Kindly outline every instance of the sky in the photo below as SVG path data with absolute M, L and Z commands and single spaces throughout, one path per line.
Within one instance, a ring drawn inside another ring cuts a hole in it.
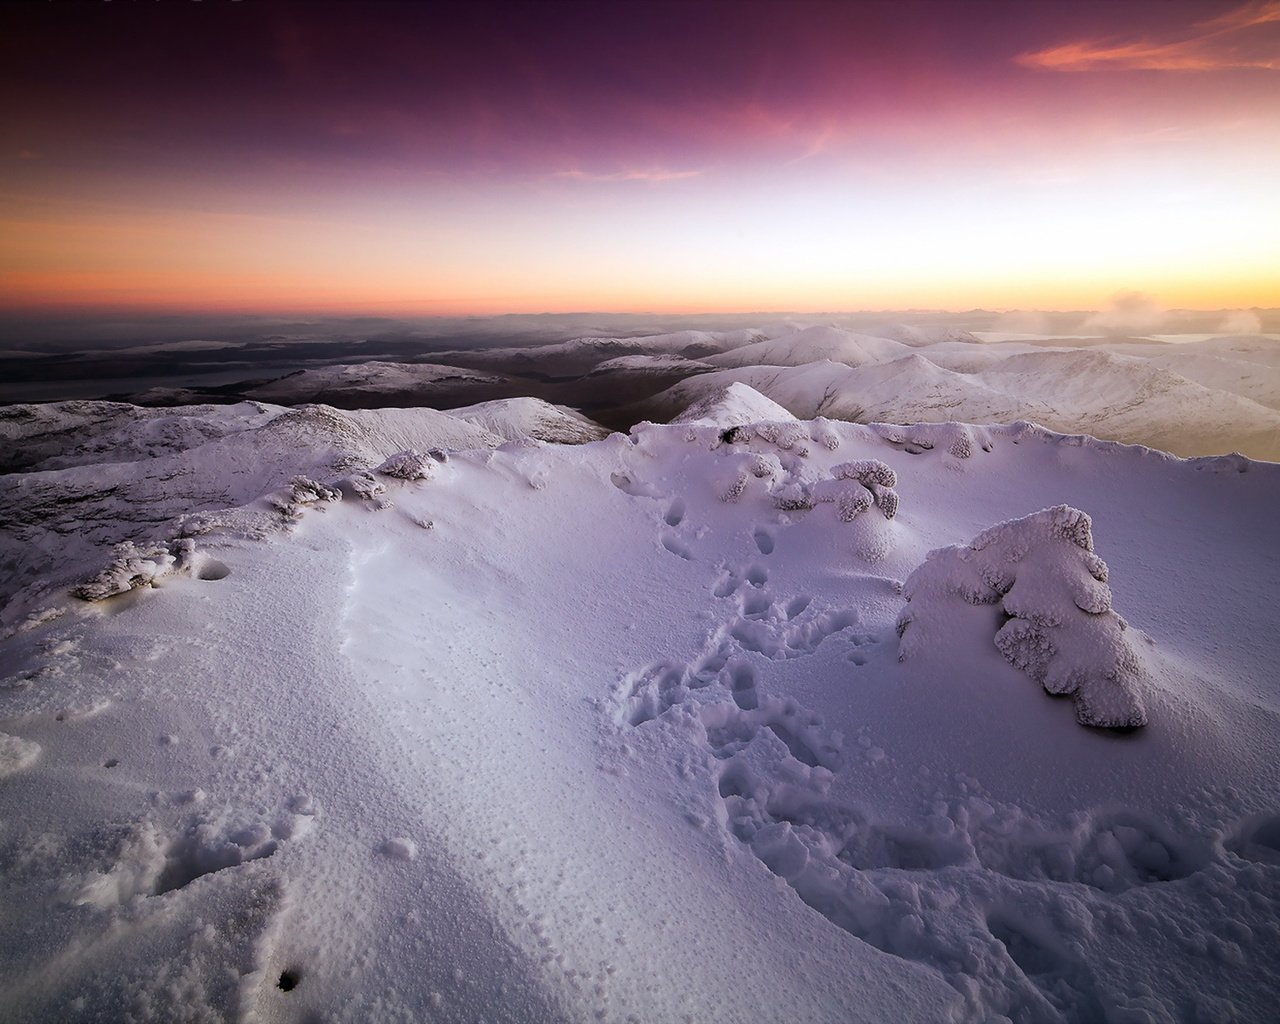
M 0 7 L 0 313 L 90 311 L 456 315 L 579 310 L 694 312 L 777 310 L 1104 308 L 1116 293 L 1141 293 L 1168 307 L 1216 309 L 1280 304 L 1280 2 L 995 0 L 778 2 L 276 3 L 254 0 L 78 3 L 44 0 Z

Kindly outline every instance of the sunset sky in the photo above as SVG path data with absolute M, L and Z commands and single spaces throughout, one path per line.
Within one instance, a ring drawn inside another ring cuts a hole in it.
M 251 0 L 73 3 L 54 0 L 0 10 L 0 309 L 448 314 L 582 310 L 708 311 L 930 308 L 1100 308 L 1118 291 L 1148 292 L 1170 307 L 1280 306 L 1280 2 L 966 0 L 814 3 L 700 2 L 288 4 Z

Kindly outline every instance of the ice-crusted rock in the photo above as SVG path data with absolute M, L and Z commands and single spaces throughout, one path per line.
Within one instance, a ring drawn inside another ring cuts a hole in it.
M 823 446 L 832 452 L 840 447 L 841 441 L 839 436 L 833 428 L 829 420 L 824 417 L 817 417 L 810 422 L 810 436 L 815 443 Z
M 1140 693 L 1141 666 L 1126 636 L 1126 622 L 1112 610 L 1106 563 L 1094 553 L 1090 517 L 1080 510 L 1061 505 L 991 527 L 966 546 L 952 546 L 933 551 L 905 582 L 904 593 L 908 602 L 897 622 L 901 661 L 941 641 L 942 626 L 956 602 L 1000 606 L 1007 619 L 994 635 L 994 642 L 1007 661 L 1043 685 L 1047 692 L 1074 696 L 1078 721 L 1085 725 L 1114 728 L 1135 728 L 1146 724 L 1146 713 Z
M 430 478 L 433 474 L 436 460 L 413 449 L 409 449 L 390 456 L 376 468 L 376 472 L 392 477 L 411 481 Z
M 891 468 L 878 460 L 868 459 L 843 463 L 832 467 L 832 477 L 812 484 L 808 487 L 794 485 L 778 489 L 774 494 L 775 506 L 781 510 L 796 510 L 810 508 L 816 503 L 832 503 L 836 505 L 840 521 L 849 523 L 874 506 L 880 509 L 886 519 L 893 519 L 899 507 L 899 499 L 895 489 L 896 475 Z
M 177 571 L 179 559 L 166 545 L 138 546 L 129 540 L 115 546 L 113 560 L 97 574 L 73 588 L 73 595 L 87 601 L 98 601 L 142 587 L 151 585 L 158 579 Z
M 384 495 L 386 488 L 370 471 L 360 471 L 340 480 L 337 487 L 344 495 L 349 494 L 356 498 L 368 501 L 377 501 Z
M 832 476 L 838 479 L 851 479 L 856 480 L 868 487 L 874 484 L 889 488 L 896 486 L 896 474 L 889 466 L 878 460 L 866 459 L 842 463 L 832 467 Z
M 784 422 L 772 421 L 755 424 L 754 430 L 756 437 L 765 442 L 775 446 L 782 451 L 794 451 L 803 458 L 810 454 L 806 442 L 810 441 L 809 435 L 798 421 Z
M 868 424 L 869 428 L 888 444 L 914 454 L 936 450 L 945 452 L 957 459 L 969 459 L 979 450 L 989 452 L 994 448 L 990 432 L 985 428 L 962 423 L 943 422 L 939 423 L 917 423 L 907 426 L 879 423 Z
M 767 487 L 784 475 L 779 459 L 775 456 L 766 454 L 746 452 L 729 458 L 729 471 L 725 478 L 721 493 L 721 500 L 728 502 L 735 502 L 743 495 L 752 478 L 765 481 Z
M 266 498 L 267 504 L 289 519 L 295 520 L 301 517 L 303 506 L 341 500 L 342 495 L 339 489 L 321 484 L 307 476 L 296 476 L 291 480 L 288 488 L 280 492 L 270 495 Z

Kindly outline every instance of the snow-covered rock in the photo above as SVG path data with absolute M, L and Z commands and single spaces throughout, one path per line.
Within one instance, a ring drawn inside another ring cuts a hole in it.
M 1111 728 L 1135 728 L 1146 724 L 1141 666 L 1128 637 L 1126 622 L 1112 610 L 1107 565 L 1094 553 L 1090 518 L 1079 510 L 1063 505 L 991 527 L 967 545 L 937 549 L 907 580 L 903 591 L 908 603 L 897 621 L 901 660 L 906 660 L 944 635 L 935 622 L 948 618 L 957 602 L 998 606 L 1006 619 L 994 634 L 994 643 L 1007 660 L 1053 694 L 1073 696 L 1080 724 Z
M 376 468 L 376 472 L 392 477 L 410 481 L 428 479 L 435 473 L 436 460 L 430 456 L 410 449 L 390 456 Z

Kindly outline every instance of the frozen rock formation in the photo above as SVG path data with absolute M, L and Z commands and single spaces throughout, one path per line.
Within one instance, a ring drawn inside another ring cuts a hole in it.
M 897 623 L 900 659 L 905 661 L 944 632 L 940 627 L 958 602 L 980 605 L 999 605 L 1005 617 L 993 640 L 1008 662 L 1042 684 L 1049 693 L 1074 696 L 1078 721 L 1083 725 L 1130 729 L 1147 724 L 1140 689 L 1141 668 L 1126 635 L 1127 623 L 1112 610 L 1107 565 L 1094 553 L 1090 518 L 1083 511 L 1061 505 L 991 527 L 966 546 L 951 546 L 933 551 L 906 581 L 904 592 L 908 602 Z

